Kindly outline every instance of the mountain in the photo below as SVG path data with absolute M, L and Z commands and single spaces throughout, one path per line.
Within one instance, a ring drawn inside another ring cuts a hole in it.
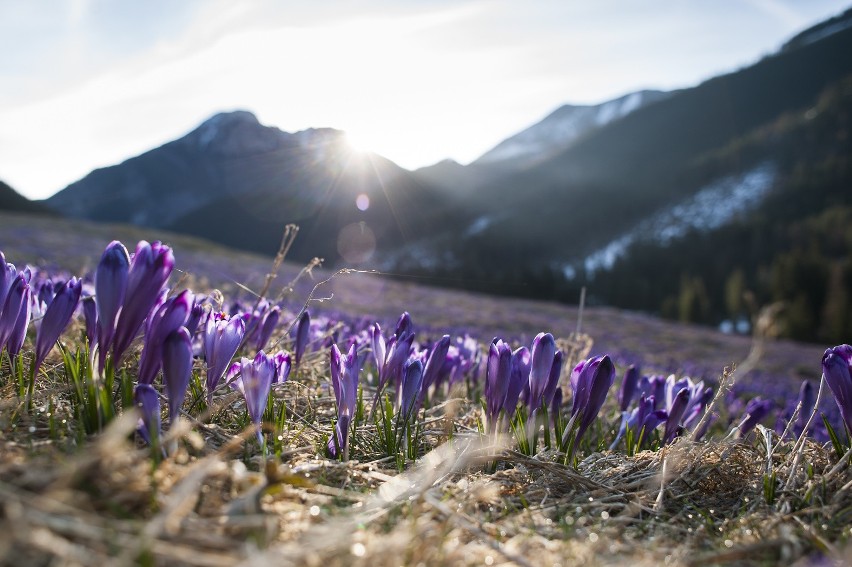
M 653 90 L 642 90 L 596 105 L 563 105 L 535 124 L 507 138 L 466 166 L 451 160 L 445 160 L 416 170 L 415 175 L 426 183 L 450 188 L 463 194 L 472 192 L 476 187 L 485 186 L 510 173 L 528 168 L 560 152 L 588 133 L 619 119 L 651 103 L 667 98 L 671 93 Z
M 6 183 L 0 180 L 0 210 L 12 212 L 21 212 L 45 214 L 51 213 L 51 210 L 40 203 L 31 201 L 17 192 Z
M 422 232 L 427 226 L 449 222 L 454 216 L 443 212 L 442 199 L 434 198 L 434 191 L 385 158 L 351 149 L 342 132 L 328 128 L 289 133 L 260 124 L 251 112 L 238 111 L 214 115 L 186 136 L 114 166 L 96 170 L 48 199 L 47 205 L 68 215 L 98 221 L 122 222 L 188 233 L 247 250 L 275 253 L 285 224 L 297 223 L 302 233 L 291 252 L 291 259 L 305 261 L 316 255 L 324 257 L 333 265 L 339 260 L 357 263 L 368 260 L 375 251 L 393 247 Z
M 472 163 L 476 165 L 500 165 L 517 169 L 527 167 L 541 161 L 567 148 L 584 135 L 623 117 L 651 103 L 667 98 L 671 93 L 652 90 L 637 91 L 597 105 L 563 105 L 535 124 L 504 140 Z
M 826 328 L 845 329 L 843 321 L 828 324 L 825 313 L 852 303 L 852 268 L 846 269 L 845 230 L 836 227 L 851 199 L 846 172 L 850 158 L 848 116 L 852 114 L 852 97 L 847 96 L 852 71 L 852 10 L 798 35 L 776 52 L 752 65 L 677 92 L 584 133 L 558 152 L 467 186 L 466 194 L 479 206 L 461 234 L 434 234 L 426 241 L 411 243 L 395 258 L 407 271 L 441 277 L 472 289 L 575 301 L 581 286 L 589 286 L 589 301 L 646 310 L 714 324 L 731 315 L 724 295 L 727 282 L 738 269 L 756 302 L 785 301 L 791 305 L 787 332 L 803 340 L 842 336 Z M 807 295 L 781 283 L 785 273 L 801 284 Z M 748 254 L 730 234 L 739 234 L 751 247 Z M 763 226 L 764 234 L 734 227 Z M 420 257 L 440 261 L 418 266 Z M 737 253 L 719 248 L 723 241 Z M 812 249 L 817 260 L 805 262 Z
M 458 242 L 461 263 L 470 268 L 472 260 L 485 271 L 504 270 L 507 265 L 541 266 L 553 262 L 572 263 L 608 244 L 643 221 L 683 201 L 725 177 L 742 174 L 766 159 L 774 163 L 771 155 L 713 170 L 707 168 L 706 158 L 737 139 L 791 111 L 802 111 L 813 105 L 823 90 L 852 72 L 852 58 L 841 56 L 852 51 L 852 28 L 835 25 L 835 33 L 795 46 L 789 46 L 753 65 L 675 93 L 583 134 L 567 147 L 529 167 L 507 172 L 476 184 L 467 192 L 479 208 L 465 231 L 471 237 Z M 451 186 L 454 180 L 444 180 L 445 186 Z

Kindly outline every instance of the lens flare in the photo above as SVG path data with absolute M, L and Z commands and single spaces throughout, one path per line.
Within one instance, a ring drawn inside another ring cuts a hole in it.
M 370 200 L 368 195 L 362 193 L 357 196 L 356 201 L 356 206 L 360 211 L 365 211 L 369 208 L 370 204 Z

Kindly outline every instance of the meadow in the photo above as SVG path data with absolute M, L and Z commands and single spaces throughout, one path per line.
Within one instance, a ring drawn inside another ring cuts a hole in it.
M 195 239 L 123 227 L 1 214 L 0 247 L 5 255 L 0 316 L 0 406 L 2 521 L 0 552 L 4 564 L 61 565 L 321 565 L 531 565 L 614 564 L 682 565 L 847 564 L 852 505 L 848 430 L 852 408 L 849 348 L 774 340 L 772 310 L 764 311 L 754 337 L 724 335 L 708 328 L 664 322 L 647 315 L 597 307 L 584 308 L 442 290 L 362 271 L 287 264 L 287 236 L 276 259 L 238 253 Z

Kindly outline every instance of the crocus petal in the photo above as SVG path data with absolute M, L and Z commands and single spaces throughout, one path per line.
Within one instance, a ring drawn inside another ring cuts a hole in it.
M 310 332 L 311 318 L 309 313 L 306 309 L 301 315 L 297 324 L 294 351 L 295 362 L 298 367 L 304 354 L 307 345 L 309 341 L 309 334 Z
M 104 360 L 112 344 L 118 314 L 125 298 L 130 262 L 129 254 L 121 242 L 113 241 L 108 245 L 103 254 L 95 274 L 95 299 L 97 310 L 99 350 L 102 369 Z
M 168 400 L 170 422 L 173 423 L 185 398 L 191 377 L 192 365 L 192 347 L 189 333 L 184 327 L 180 327 L 165 338 L 162 347 L 162 357 L 163 379 L 166 393 Z

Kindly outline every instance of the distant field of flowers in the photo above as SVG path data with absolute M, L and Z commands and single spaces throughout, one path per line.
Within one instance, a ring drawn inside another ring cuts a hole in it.
M 579 330 L 577 316 L 545 326 L 555 306 L 417 288 L 350 271 L 333 274 L 282 265 L 283 253 L 253 273 L 236 273 L 243 264 L 224 255 L 194 254 L 195 265 L 181 265 L 180 252 L 161 242 L 140 240 L 132 252 L 115 240 L 84 271 L 32 250 L 42 261 L 0 256 L 0 347 L 2 351 L 0 422 L 4 442 L 0 481 L 7 530 L 0 547 L 6 563 L 91 564 L 91 560 L 149 564 L 221 565 L 249 560 L 264 564 L 552 564 L 635 562 L 678 564 L 844 561 L 852 510 L 849 432 L 852 428 L 852 347 L 841 345 L 824 350 L 766 339 L 755 342 L 600 309 L 586 311 Z M 405 292 L 414 304 L 393 314 Z

